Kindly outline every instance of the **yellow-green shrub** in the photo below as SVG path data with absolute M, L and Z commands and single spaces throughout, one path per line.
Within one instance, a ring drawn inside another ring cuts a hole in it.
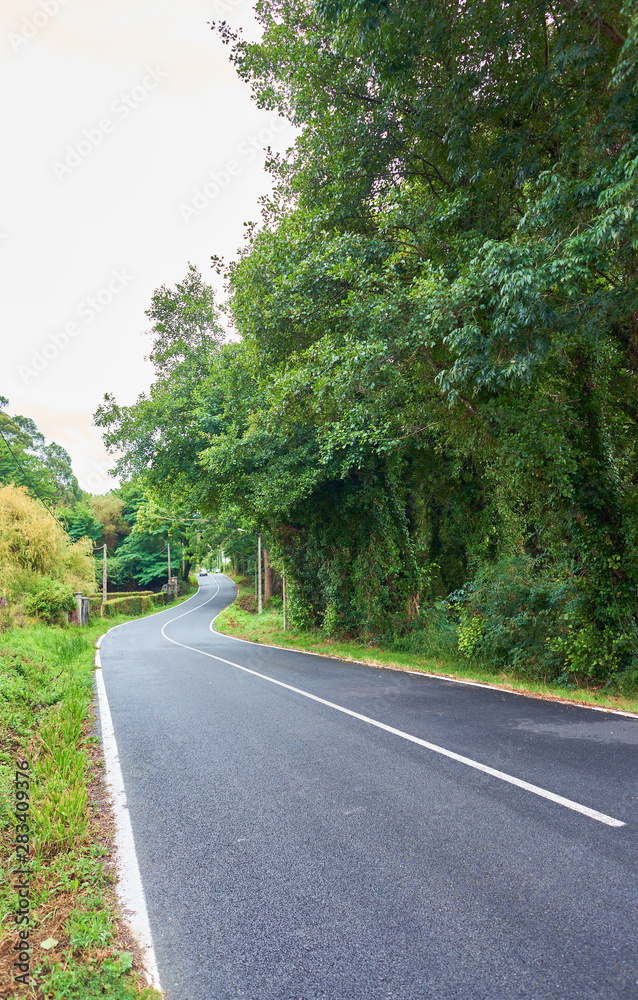
M 64 530 L 44 507 L 30 497 L 23 487 L 8 485 L 0 488 L 0 595 L 14 602 L 21 600 L 24 595 L 36 593 L 43 577 L 71 587 L 73 591 L 93 592 L 95 588 L 95 566 L 91 555 L 92 543 L 87 537 L 72 543 Z

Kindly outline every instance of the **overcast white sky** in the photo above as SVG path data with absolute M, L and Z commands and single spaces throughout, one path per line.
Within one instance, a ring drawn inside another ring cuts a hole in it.
M 232 258 L 243 240 L 243 222 L 259 218 L 258 198 L 270 188 L 263 166 L 263 146 L 284 150 L 294 139 L 288 124 L 253 106 L 249 89 L 236 78 L 225 48 L 208 26 L 211 20 L 224 20 L 256 38 L 251 0 L 3 0 L 0 17 L 2 113 L 4 198 L 0 214 L 0 328 L 2 340 L 0 394 L 10 398 L 9 412 L 31 416 L 45 435 L 67 449 L 82 487 L 92 492 L 104 492 L 114 485 L 104 472 L 111 465 L 91 418 L 106 391 L 128 404 L 150 385 L 148 321 L 144 314 L 155 288 L 180 281 L 190 260 L 221 293 L 220 282 L 209 266 L 212 253 Z

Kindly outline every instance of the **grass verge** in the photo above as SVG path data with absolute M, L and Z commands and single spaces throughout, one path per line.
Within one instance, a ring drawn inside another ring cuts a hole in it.
M 638 697 L 601 691 L 594 688 L 579 687 L 569 688 L 518 677 L 509 673 L 496 671 L 465 659 L 461 653 L 455 655 L 402 653 L 390 650 L 378 645 L 349 641 L 325 636 L 319 631 L 305 631 L 289 628 L 284 631 L 282 607 L 267 607 L 260 615 L 254 613 L 253 581 L 229 574 L 238 587 L 238 599 L 216 618 L 215 627 L 220 632 L 246 640 L 309 652 L 396 670 L 412 670 L 436 675 L 488 684 L 516 693 L 574 704 L 638 713 Z
M 146 986 L 135 945 L 117 912 L 115 860 L 111 854 L 113 830 L 110 804 L 102 778 L 103 760 L 93 712 L 94 641 L 109 628 L 140 616 L 122 615 L 104 620 L 96 617 L 86 628 L 38 626 L 11 629 L 0 636 L 0 922 L 0 998 L 34 1000 L 159 1000 L 160 994 Z

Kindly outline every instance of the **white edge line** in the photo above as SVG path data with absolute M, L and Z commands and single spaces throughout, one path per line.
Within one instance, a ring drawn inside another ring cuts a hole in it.
M 101 666 L 101 656 L 100 651 L 103 639 L 112 631 L 139 620 L 138 618 L 111 627 L 95 641 L 94 668 L 101 671 L 95 674 L 105 765 L 105 779 L 111 793 L 116 826 L 115 840 L 118 860 L 119 878 L 117 889 L 123 917 L 140 947 L 144 961 L 144 971 L 149 984 L 161 993 L 162 989 L 138 862 L 117 747 Z M 167 613 L 171 608 L 166 608 L 143 617 L 148 618 Z M 198 591 L 186 600 L 182 606 L 197 597 L 201 588 L 198 580 Z M 176 617 L 180 617 L 204 605 L 198 605 Z
M 164 629 L 171 622 L 166 622 L 160 632 L 169 642 L 226 664 L 281 687 L 394 735 L 508 783 L 612 827 L 624 827 L 626 823 L 620 820 L 496 769 L 432 743 L 346 708 L 234 662 L 172 639 L 165 634 Z
M 136 852 L 133 834 L 116 742 L 102 673 L 101 669 L 95 676 L 100 716 L 105 765 L 105 779 L 111 793 L 116 826 L 115 838 L 119 876 L 117 888 L 122 914 L 142 952 L 145 973 L 149 985 L 162 992 L 159 974 Z
M 571 707 L 601 712 L 638 720 L 638 714 L 599 706 L 588 705 L 575 701 L 550 698 L 548 699 L 536 696 L 531 692 L 514 690 L 483 682 L 472 681 L 458 678 L 443 674 L 436 674 L 424 671 L 379 664 L 373 664 L 355 659 L 341 657 L 325 652 L 306 651 L 295 647 L 284 647 L 274 644 L 257 642 L 243 639 L 222 632 L 213 627 L 217 617 L 231 606 L 232 602 L 210 621 L 209 630 L 229 639 L 253 645 L 293 652 L 367 666 L 377 669 L 383 669 L 463 685 L 496 691 L 505 694 L 530 698 L 536 701 L 546 701 Z

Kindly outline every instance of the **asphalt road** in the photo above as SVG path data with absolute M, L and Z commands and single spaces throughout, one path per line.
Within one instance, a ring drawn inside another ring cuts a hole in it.
M 638 942 L 637 938 L 638 720 L 444 681 L 241 642 L 213 632 L 210 621 L 236 594 L 227 577 L 208 576 L 197 595 L 183 605 L 113 630 L 101 643 L 102 663 L 162 983 L 169 1000 L 596 1000 L 638 999 Z M 404 737 L 400 732 L 546 790 L 626 825 L 614 826 Z

